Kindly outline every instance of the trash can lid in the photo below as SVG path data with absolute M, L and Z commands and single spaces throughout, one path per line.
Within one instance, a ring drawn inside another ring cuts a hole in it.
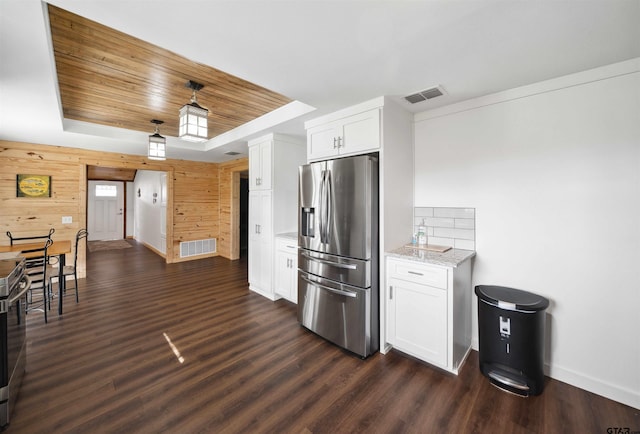
M 479 299 L 499 307 L 514 310 L 537 311 L 543 310 L 547 308 L 550 301 L 546 298 L 536 294 L 518 289 L 500 286 L 486 285 L 479 285 L 475 287 L 475 292 Z

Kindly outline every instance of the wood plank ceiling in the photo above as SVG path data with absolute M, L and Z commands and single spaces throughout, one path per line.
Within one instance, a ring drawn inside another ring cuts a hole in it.
M 209 138 L 219 135 L 291 102 L 288 98 L 259 86 L 211 67 L 191 61 L 164 49 L 48 4 L 51 33 L 63 113 L 65 118 L 92 123 L 152 133 L 154 126 L 150 123 L 151 119 L 159 119 L 165 122 L 160 128 L 161 135 L 178 136 L 178 110 L 191 99 L 191 89 L 184 86 L 190 79 L 205 86 L 197 94 L 198 104 L 209 109 Z

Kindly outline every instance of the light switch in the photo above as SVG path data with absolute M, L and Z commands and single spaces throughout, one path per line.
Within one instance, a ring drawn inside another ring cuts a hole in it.
M 62 219 L 62 224 L 71 224 L 72 222 L 72 216 L 63 216 Z

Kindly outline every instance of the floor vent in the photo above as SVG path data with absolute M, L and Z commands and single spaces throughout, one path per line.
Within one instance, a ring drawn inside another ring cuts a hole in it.
M 180 243 L 180 256 L 181 258 L 205 254 L 212 253 L 216 253 L 216 241 L 215 237 L 210 239 L 198 240 L 183 242 Z
M 443 89 L 439 85 L 431 88 L 416 93 L 405 97 L 406 100 L 412 104 L 413 104 L 444 95 L 445 93 Z

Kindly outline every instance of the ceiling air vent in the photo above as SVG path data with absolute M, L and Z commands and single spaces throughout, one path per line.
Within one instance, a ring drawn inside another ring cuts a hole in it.
M 415 104 L 423 101 L 441 96 L 445 94 L 444 90 L 440 86 L 436 86 L 416 93 L 405 97 L 406 100 L 412 104 Z

